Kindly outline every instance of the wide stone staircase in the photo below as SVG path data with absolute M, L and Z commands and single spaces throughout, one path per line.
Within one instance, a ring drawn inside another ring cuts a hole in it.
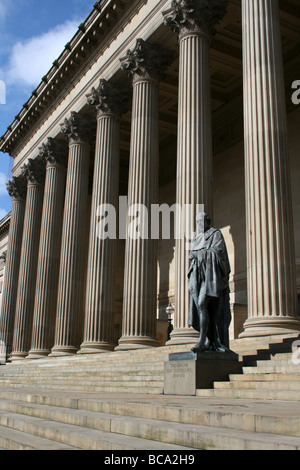
M 202 449 L 259 449 L 276 450 L 283 449 L 300 450 L 300 358 L 297 354 L 297 338 L 268 337 L 263 339 L 235 340 L 230 347 L 238 353 L 243 365 L 242 373 L 230 375 L 226 382 L 214 382 L 209 390 L 197 390 L 197 395 L 193 397 L 163 395 L 164 365 L 170 353 L 189 350 L 189 346 L 176 346 L 128 352 L 115 352 L 103 354 L 16 362 L 0 367 L 0 448 L 14 450 L 125 450 L 188 451 Z

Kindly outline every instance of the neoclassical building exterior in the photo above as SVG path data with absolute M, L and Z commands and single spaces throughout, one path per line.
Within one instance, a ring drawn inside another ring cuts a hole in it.
M 300 329 L 297 295 L 300 291 L 300 141 L 299 137 L 300 107 L 292 100 L 293 84 L 300 76 L 299 34 L 300 6 L 298 0 L 102 0 L 95 4 L 93 10 L 49 70 L 1 139 L 0 150 L 14 157 L 13 177 L 7 186 L 12 199 L 9 240 L 0 324 L 0 335 L 11 360 L 155 347 L 166 342 L 171 345 L 193 343 L 198 335 L 187 323 L 189 300 L 187 274 L 189 265 L 187 238 L 179 226 L 180 236 L 152 236 L 152 219 L 143 227 L 142 236 L 135 236 L 127 229 L 134 218 L 134 207 L 147 208 L 149 217 L 153 206 L 180 207 L 183 221 L 189 210 L 193 224 L 200 204 L 211 215 L 214 226 L 221 229 L 226 241 L 231 265 L 230 294 L 232 317 L 231 338 L 296 334 Z M 174 307 L 173 330 L 169 338 L 158 340 L 158 328 L 170 303 Z M 99 236 L 103 219 L 109 224 L 110 236 Z

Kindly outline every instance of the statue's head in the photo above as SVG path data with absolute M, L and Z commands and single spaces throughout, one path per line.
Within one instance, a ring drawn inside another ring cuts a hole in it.
M 211 219 L 207 213 L 201 212 L 196 215 L 196 222 L 197 224 L 203 232 L 205 232 L 210 228 L 211 224 Z

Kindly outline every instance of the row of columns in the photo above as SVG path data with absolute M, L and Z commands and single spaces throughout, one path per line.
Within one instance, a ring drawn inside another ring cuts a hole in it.
M 126 107 L 126 96 L 104 80 L 100 80 L 99 88 L 91 90 L 87 100 L 97 113 L 97 124 L 93 188 L 90 220 L 88 209 L 88 194 L 91 124 L 87 118 L 74 112 L 62 124 L 61 129 L 69 143 L 50 138 L 42 147 L 37 160 L 30 160 L 23 168 L 22 175 L 12 180 L 8 188 L 13 199 L 6 275 L 0 333 L 6 344 L 12 344 L 12 359 L 32 358 L 80 353 L 104 352 L 116 348 L 113 339 L 113 311 L 116 245 L 115 240 L 97 238 L 96 213 L 98 205 L 109 204 L 118 207 L 120 118 Z M 277 0 L 243 0 L 243 20 L 246 187 L 247 213 L 249 318 L 245 326 L 247 335 L 267 334 L 265 328 L 277 332 L 299 329 L 297 314 L 290 188 L 286 139 L 285 109 L 283 95 L 282 63 L 279 40 L 279 8 Z M 175 0 L 168 11 L 163 13 L 165 24 L 179 36 L 179 90 L 177 180 L 176 202 L 183 209 L 188 205 L 194 207 L 193 221 L 199 204 L 204 204 L 206 212 L 212 213 L 212 138 L 209 59 L 209 42 L 217 24 L 225 14 L 227 2 L 181 1 Z M 169 62 L 163 50 L 140 39 L 121 61 L 121 66 L 131 79 L 133 88 L 128 203 L 150 207 L 158 202 L 159 114 L 159 82 L 162 72 Z M 117 350 L 156 346 L 157 258 L 156 240 L 127 237 L 126 241 L 122 333 Z M 187 285 L 188 253 L 183 236 L 176 243 L 175 319 L 170 344 L 193 342 L 197 333 L 187 327 L 189 298 Z M 86 266 L 85 247 L 88 234 L 89 246 Z

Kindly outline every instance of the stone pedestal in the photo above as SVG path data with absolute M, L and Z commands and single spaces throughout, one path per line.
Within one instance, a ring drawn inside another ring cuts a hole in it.
M 242 370 L 242 363 L 240 363 L 236 354 L 232 352 L 225 353 L 213 352 L 207 352 L 195 353 L 191 351 L 182 353 L 174 353 L 169 355 L 169 361 L 164 363 L 164 394 L 169 395 L 173 395 L 196 396 L 196 389 L 208 389 L 213 388 L 213 381 L 224 381 L 228 379 L 229 374 L 240 373 Z

